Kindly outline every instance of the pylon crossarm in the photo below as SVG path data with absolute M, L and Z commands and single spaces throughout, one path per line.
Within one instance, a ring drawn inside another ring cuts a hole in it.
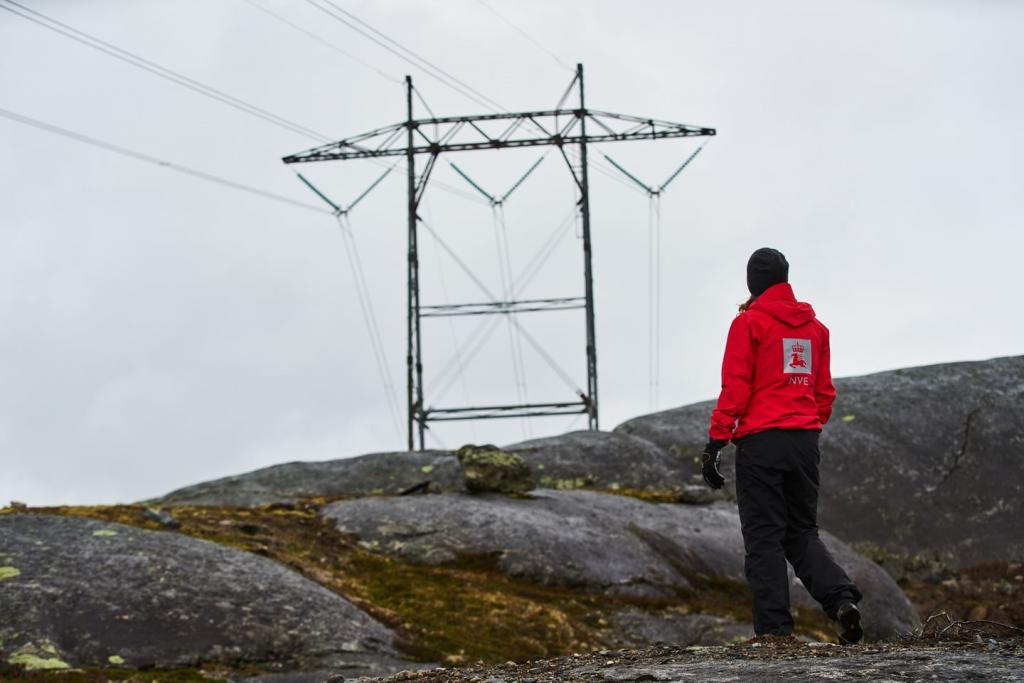
M 622 114 L 579 108 L 502 114 L 418 119 L 378 129 L 349 138 L 284 157 L 284 163 L 296 163 L 407 155 L 411 149 L 412 154 L 437 154 L 449 152 L 550 145 L 560 146 L 570 144 L 715 135 L 715 129 Z M 584 120 L 592 121 L 599 130 L 596 134 L 584 135 L 580 123 Z M 508 126 L 492 132 L 487 131 L 487 123 L 495 121 L 510 121 Z M 416 139 L 403 145 L 400 130 L 413 131 Z M 426 130 L 432 127 L 437 131 L 432 137 Z
M 421 419 L 432 421 L 444 421 L 509 418 L 573 415 L 588 412 L 588 403 L 582 400 L 573 402 L 545 403 L 456 408 L 430 408 L 421 412 Z
M 561 298 L 537 299 L 458 304 L 453 304 L 421 306 L 421 317 L 429 317 L 462 316 L 496 314 L 502 314 L 579 309 L 585 307 L 585 299 L 581 297 L 565 297 Z

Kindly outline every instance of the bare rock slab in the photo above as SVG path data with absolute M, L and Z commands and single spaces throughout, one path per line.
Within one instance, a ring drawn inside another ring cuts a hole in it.
M 936 553 L 955 566 L 990 560 L 1024 560 L 1024 536 L 1019 529 L 1024 514 L 1024 355 L 985 361 L 917 367 L 836 380 L 837 396 L 833 418 L 822 433 L 820 524 L 850 543 L 872 542 L 891 552 L 908 555 Z M 642 438 L 690 463 L 693 472 L 700 471 L 696 459 L 705 442 L 712 402 L 703 402 L 629 420 L 616 428 L 617 432 Z M 728 452 L 723 459 L 730 480 L 733 459 Z
M 197 505 L 247 507 L 276 503 L 290 503 L 307 498 L 372 495 L 396 495 L 413 492 L 465 491 L 461 468 L 454 454 L 446 451 L 376 453 L 356 457 L 319 462 L 299 462 L 285 463 L 234 476 L 200 483 L 179 489 L 151 502 L 164 506 Z
M 587 491 L 536 490 L 530 500 L 490 494 L 473 496 L 453 494 L 417 497 L 371 498 L 336 502 L 321 510 L 341 531 L 359 536 L 365 546 L 419 563 L 436 564 L 455 562 L 462 556 L 493 556 L 499 568 L 508 574 L 543 583 L 612 594 L 651 597 L 671 597 L 694 588 L 694 576 L 707 575 L 743 582 L 743 546 L 736 507 L 726 503 L 702 506 L 647 503 L 630 497 Z M 822 534 L 824 542 L 864 592 L 865 627 L 869 637 L 886 639 L 910 632 L 918 623 L 911 604 L 895 582 L 882 569 L 830 535 Z M 797 605 L 817 607 L 800 583 L 793 578 L 792 597 Z
M 392 645 L 393 632 L 345 599 L 270 559 L 175 533 L 149 531 L 122 525 L 65 516 L 15 514 L 0 516 L 0 565 L 13 568 L 0 578 L 0 648 L 12 657 L 29 657 L 75 667 L 184 667 L 206 662 L 264 665 L 271 670 L 351 670 L 357 674 L 382 673 L 403 668 Z
M 690 475 L 688 464 L 645 439 L 619 432 L 577 431 L 557 436 L 534 439 L 507 446 L 503 449 L 521 456 L 530 466 L 539 487 L 555 489 L 604 488 L 665 489 L 682 486 Z

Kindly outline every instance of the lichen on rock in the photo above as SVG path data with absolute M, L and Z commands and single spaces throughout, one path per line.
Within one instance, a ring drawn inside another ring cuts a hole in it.
M 467 489 L 472 492 L 493 492 L 510 494 L 527 492 L 534 488 L 534 483 L 530 469 L 523 458 L 515 454 L 504 451 L 493 445 L 478 446 L 474 445 L 465 445 L 457 451 L 457 456 L 462 468 Z

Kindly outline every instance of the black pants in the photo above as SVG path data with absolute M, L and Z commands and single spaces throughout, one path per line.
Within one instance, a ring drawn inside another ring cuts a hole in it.
M 753 594 L 753 617 L 755 634 L 792 634 L 793 620 L 790 610 L 787 559 L 808 591 L 831 618 L 843 602 L 859 602 L 861 594 L 824 546 L 818 535 L 817 512 L 820 456 L 817 431 L 773 429 L 747 436 L 738 441 L 736 456 L 736 486 L 745 552 L 745 574 Z

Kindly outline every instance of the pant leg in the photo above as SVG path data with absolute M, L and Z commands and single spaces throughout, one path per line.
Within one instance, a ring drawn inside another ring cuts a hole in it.
M 818 447 L 819 432 L 806 430 L 787 430 L 779 433 L 789 442 L 789 447 L 785 449 L 791 459 L 791 466 L 787 468 L 784 483 L 788 523 L 783 543 L 786 558 L 792 565 L 796 574 L 813 598 L 821 604 L 826 614 L 834 618 L 835 611 L 843 602 L 859 602 L 861 594 L 844 571 L 836 562 L 819 537 L 817 523 L 817 509 L 820 453 Z
M 776 466 L 778 457 L 772 446 L 772 436 L 768 431 L 742 438 L 736 452 L 736 486 L 742 533 L 745 547 L 745 574 L 753 595 L 753 622 L 756 635 L 770 634 L 787 635 L 792 633 L 793 621 L 789 608 L 789 590 L 786 560 L 782 543 L 787 527 L 787 507 L 783 486 L 784 473 Z

